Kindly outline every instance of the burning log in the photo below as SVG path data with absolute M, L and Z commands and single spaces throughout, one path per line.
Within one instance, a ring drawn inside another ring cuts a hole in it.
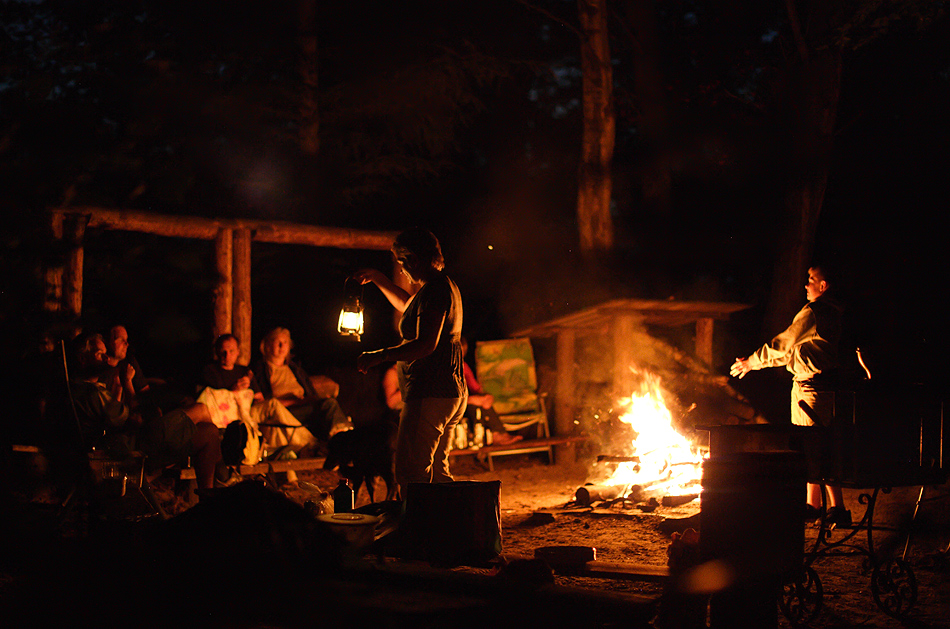
M 663 507 L 674 507 L 689 503 L 699 497 L 698 494 L 689 494 L 676 496 L 671 495 L 663 496 L 661 503 Z
M 640 463 L 640 457 L 636 456 L 628 456 L 606 455 L 601 454 L 597 458 L 597 462 L 616 463 Z
M 628 486 L 626 485 L 595 485 L 589 484 L 578 488 L 575 493 L 575 501 L 581 506 L 589 506 L 594 502 L 599 501 L 612 500 L 618 498 Z

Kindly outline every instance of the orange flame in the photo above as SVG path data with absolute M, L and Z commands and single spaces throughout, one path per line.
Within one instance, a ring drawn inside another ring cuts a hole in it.
M 697 449 L 672 427 L 672 416 L 664 400 L 659 377 L 652 374 L 642 374 L 641 392 L 621 400 L 619 404 L 627 409 L 618 419 L 632 427 L 636 434 L 631 444 L 631 456 L 639 458 L 638 462 L 622 462 L 604 484 L 648 487 L 647 493 L 657 495 L 679 495 L 700 494 L 702 457 Z

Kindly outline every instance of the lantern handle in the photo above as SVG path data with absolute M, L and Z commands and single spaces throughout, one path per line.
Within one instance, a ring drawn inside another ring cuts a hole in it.
M 344 281 L 344 296 L 356 296 L 355 293 L 351 293 L 348 288 L 352 280 L 356 280 L 356 276 L 350 275 Z M 359 283 L 359 296 L 362 301 L 364 286 L 362 283 Z

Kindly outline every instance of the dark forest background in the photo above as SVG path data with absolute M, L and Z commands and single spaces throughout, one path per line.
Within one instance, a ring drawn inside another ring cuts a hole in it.
M 732 301 L 751 305 L 717 331 L 718 373 L 768 339 L 786 313 L 768 312 L 772 290 L 804 292 L 803 283 L 774 286 L 787 220 L 785 202 L 795 138 L 794 37 L 785 2 L 684 0 L 653 1 L 653 22 L 630 20 L 631 2 L 608 2 L 617 132 L 613 165 L 615 246 L 593 266 L 578 250 L 576 197 L 581 111 L 577 2 L 565 0 L 353 2 L 77 2 L 0 2 L 0 169 L 3 252 L 0 304 L 4 356 L 11 365 L 29 355 L 46 320 L 40 311 L 47 207 L 92 205 L 186 215 L 286 220 L 318 225 L 388 230 L 423 224 L 438 235 L 465 300 L 466 334 L 475 340 L 497 337 L 546 318 L 615 297 Z M 826 189 L 814 242 L 814 258 L 836 267 L 849 314 L 849 344 L 860 344 L 878 373 L 910 380 L 947 381 L 944 292 L 949 284 L 944 219 L 950 193 L 950 25 L 946 2 L 853 1 L 796 3 L 813 48 L 842 54 L 840 94 Z M 211 329 L 212 243 L 89 230 L 85 252 L 84 324 L 92 329 L 123 322 L 149 376 L 192 370 L 208 357 Z M 275 324 L 290 327 L 305 365 L 314 372 L 351 363 L 361 347 L 334 335 L 345 276 L 363 266 L 389 267 L 388 254 L 255 244 L 253 250 L 254 343 Z M 368 330 L 362 348 L 392 341 L 391 314 L 378 292 L 366 289 Z M 300 70 L 302 42 L 314 38 L 318 71 L 308 92 Z M 781 381 L 782 374 L 756 373 L 739 387 Z M 313 31 L 301 32 L 301 8 L 314 7 Z M 654 72 L 650 84 L 641 74 L 645 58 Z M 651 133 L 659 112 L 664 133 Z

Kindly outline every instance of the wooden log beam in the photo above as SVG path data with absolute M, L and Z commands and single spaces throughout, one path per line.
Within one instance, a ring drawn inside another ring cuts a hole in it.
M 315 226 L 272 221 L 268 222 L 254 221 L 238 221 L 239 226 L 253 230 L 255 241 L 283 244 L 294 244 L 324 247 L 389 251 L 397 234 L 393 232 L 374 232 L 361 230 Z
M 240 341 L 240 352 L 238 362 L 246 365 L 250 363 L 251 350 L 251 235 L 248 229 L 238 229 L 233 232 L 233 265 L 232 332 Z
M 200 217 L 156 214 L 134 210 L 121 210 L 93 207 L 51 208 L 53 215 L 68 215 L 75 214 L 88 216 L 88 227 L 147 233 L 160 236 L 215 240 L 222 228 L 236 230 L 249 230 L 254 241 L 326 247 L 375 250 L 389 250 L 397 234 L 393 232 L 360 230 L 299 224 L 280 221 L 268 221 L 237 219 L 212 219 Z
M 213 295 L 213 335 L 215 339 L 222 334 L 232 332 L 232 301 L 233 283 L 232 279 L 233 249 L 233 230 L 226 228 L 221 228 L 214 242 L 215 266 L 215 285 Z

